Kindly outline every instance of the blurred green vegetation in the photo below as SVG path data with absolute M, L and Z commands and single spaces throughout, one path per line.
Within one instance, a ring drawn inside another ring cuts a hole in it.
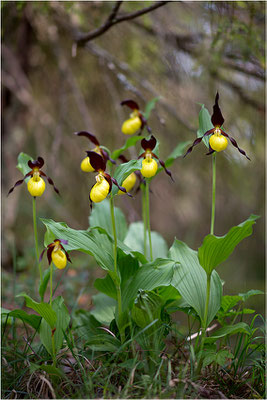
M 65 222 L 75 229 L 87 229 L 90 210 L 88 196 L 95 176 L 81 172 L 80 163 L 92 145 L 83 138 L 74 137 L 73 132 L 85 129 L 95 134 L 102 144 L 113 150 L 123 145 L 126 138 L 120 131 L 122 122 L 128 117 L 128 111 L 120 106 L 120 101 L 132 97 L 144 109 L 146 102 L 156 96 L 162 96 L 149 120 L 154 135 L 161 141 L 160 155 L 164 160 L 179 142 L 195 139 L 198 125 L 199 104 L 204 103 L 211 113 L 216 91 L 220 92 L 220 104 L 225 120 L 224 126 L 251 158 L 250 163 L 230 145 L 224 153 L 218 155 L 217 196 L 215 234 L 222 235 L 253 213 L 261 216 L 256 225 L 253 236 L 244 241 L 218 271 L 225 283 L 225 294 L 234 294 L 264 287 L 264 135 L 265 128 L 264 77 L 264 27 L 265 11 L 264 2 L 171 2 L 156 10 L 139 18 L 117 24 L 105 33 L 83 46 L 75 46 L 76 32 L 88 32 L 101 25 L 109 15 L 115 2 L 2 2 L 2 86 L 3 214 L 3 300 L 8 308 L 13 277 L 13 259 L 16 259 L 17 285 L 26 284 L 34 262 L 31 199 L 25 185 L 18 188 L 7 199 L 5 193 L 22 176 L 16 168 L 18 154 L 22 151 L 35 157 L 42 156 L 45 160 L 44 172 L 51 176 L 63 196 L 58 198 L 50 186 L 37 204 L 38 216 Z M 206 148 L 201 143 L 188 157 L 177 159 L 171 169 L 175 179 L 175 185 L 162 173 L 153 182 L 151 200 L 151 227 L 162 234 L 170 246 L 175 236 L 187 242 L 190 247 L 198 249 L 204 236 L 209 232 L 211 189 L 211 158 L 205 156 Z M 84 307 L 89 309 L 93 281 L 100 273 L 94 261 L 83 255 L 73 254 L 72 276 L 66 273 L 65 285 L 61 288 L 73 306 L 77 296 L 86 294 Z M 130 222 L 141 219 L 141 199 L 138 193 L 133 200 L 122 196 L 115 201 L 124 210 Z M 119 12 L 128 13 L 144 7 L 144 2 L 123 2 Z M 258 295 L 254 300 L 258 312 L 263 312 L 263 300 Z M 39 242 L 43 243 L 44 227 L 39 223 Z M 126 157 L 136 157 L 135 153 L 127 153 Z

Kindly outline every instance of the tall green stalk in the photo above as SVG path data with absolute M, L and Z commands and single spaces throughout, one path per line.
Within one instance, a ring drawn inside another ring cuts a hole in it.
M 207 277 L 206 298 L 204 316 L 203 324 L 202 329 L 201 341 L 199 355 L 199 361 L 197 369 L 197 374 L 199 374 L 201 370 L 203 362 L 202 354 L 206 335 L 207 325 L 208 310 L 210 297 L 211 275 L 211 273 L 207 273 Z M 216 152 L 214 152 L 212 156 L 212 201 L 211 216 L 211 220 L 210 235 L 214 235 L 215 212 L 216 198 Z
M 211 217 L 211 221 L 210 234 L 214 235 L 214 231 L 215 213 L 215 207 L 216 189 L 216 152 L 214 152 L 212 156 L 212 204 Z
M 38 242 L 37 226 L 36 211 L 36 197 L 33 197 L 33 223 L 34 231 L 35 245 L 36 259 L 39 270 L 40 278 L 40 282 L 41 284 L 43 280 L 43 276 L 41 263 L 39 263 L 39 259 Z
M 150 260 L 153 261 L 152 244 L 151 236 L 150 221 L 150 217 L 149 200 L 149 182 L 147 178 L 146 180 L 146 204 L 147 228 L 149 240 L 150 254 Z
M 143 229 L 144 251 L 144 255 L 146 259 L 147 247 L 147 219 L 146 202 L 146 193 L 144 185 L 141 185 L 142 195 L 142 211 L 143 225 Z
M 116 226 L 115 221 L 114 204 L 114 200 L 112 194 L 110 196 L 110 206 L 111 218 L 113 234 L 114 242 L 113 250 L 114 258 L 114 270 L 116 277 L 116 282 L 114 282 L 116 287 L 117 294 L 118 310 L 118 319 L 120 322 L 120 317 L 122 313 L 122 300 L 121 296 L 120 279 L 118 274 L 117 259 L 117 243 Z M 124 342 L 125 338 L 124 331 L 123 329 L 120 333 L 122 342 Z
M 50 268 L 50 305 L 52 306 L 53 289 L 53 264 L 51 261 Z

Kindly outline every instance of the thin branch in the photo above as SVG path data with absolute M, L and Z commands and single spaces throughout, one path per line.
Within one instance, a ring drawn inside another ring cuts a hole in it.
M 168 3 L 170 1 L 163 1 L 157 2 L 150 6 L 135 12 L 121 15 L 116 18 L 119 9 L 123 2 L 124 1 L 117 1 L 112 9 L 111 13 L 103 24 L 98 28 L 90 32 L 83 34 L 78 34 L 76 41 L 77 45 L 81 46 L 90 41 L 100 36 L 116 24 L 120 23 L 124 21 L 131 20 L 150 12 Z

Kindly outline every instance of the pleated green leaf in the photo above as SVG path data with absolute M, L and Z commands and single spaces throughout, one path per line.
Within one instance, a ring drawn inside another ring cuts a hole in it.
M 197 252 L 188 247 L 184 242 L 175 239 L 173 244 L 169 251 L 169 257 L 175 261 L 180 262 L 180 268 L 176 269 L 175 279 L 172 284 L 179 292 L 182 296 L 186 303 L 193 307 L 203 322 L 205 307 L 207 278 L 206 274 L 199 262 Z M 221 281 L 215 270 L 211 277 L 211 288 L 207 322 L 209 324 L 213 319 L 220 307 L 222 295 L 222 286 Z
M 24 297 L 26 302 L 26 306 L 34 310 L 49 324 L 50 328 L 54 328 L 57 320 L 57 316 L 55 312 L 49 304 L 43 302 L 39 303 L 35 301 L 25 293 L 20 294 L 15 297 Z
M 68 326 L 70 321 L 70 317 L 67 309 L 64 303 L 64 299 L 60 296 L 53 300 L 52 304 L 53 310 L 55 313 L 57 318 L 55 327 L 56 329 L 54 335 L 55 347 L 56 355 L 62 346 L 64 336 L 63 331 L 65 332 Z M 41 323 L 40 330 L 40 336 L 42 343 L 45 347 L 48 352 L 52 355 L 52 345 L 51 326 L 43 319 Z
M 102 324 L 109 326 L 110 322 L 115 318 L 116 301 L 112 298 L 102 293 L 99 293 L 93 296 L 92 296 L 94 308 L 89 312 Z
M 91 255 L 95 258 L 97 262 L 103 269 L 108 270 L 112 270 L 114 262 L 113 261 L 113 253 L 112 246 L 108 246 L 104 239 L 106 239 L 106 235 L 102 235 L 98 234 L 98 236 L 91 231 L 76 230 L 69 227 L 65 224 L 56 222 L 50 219 L 41 219 L 45 225 L 47 229 L 53 233 L 57 238 L 62 239 L 68 240 L 68 245 L 63 246 L 68 250 L 77 250 Z M 103 236 L 104 240 L 101 240 L 101 236 Z
M 176 147 L 171 153 L 165 161 L 164 159 L 165 165 L 167 167 L 171 166 L 176 159 L 184 155 L 187 147 L 193 142 L 191 141 L 185 141 L 180 143 L 176 146 Z M 163 170 L 163 168 L 161 167 L 159 167 L 157 173 Z
M 37 330 L 39 328 L 41 320 L 41 317 L 33 314 L 28 314 L 23 310 L 18 309 L 12 310 L 1 309 L 1 316 L 5 316 L 8 315 L 9 317 L 18 318 L 24 322 L 28 324 Z
M 99 203 L 94 204 L 93 209 L 89 218 L 90 227 L 100 227 L 105 229 L 108 234 L 113 235 L 111 219 L 110 214 L 110 204 L 109 200 L 105 199 L 105 200 Z M 123 213 L 119 208 L 115 207 L 114 209 L 115 217 L 116 230 L 118 239 L 124 240 L 127 233 L 127 224 L 126 219 Z
M 144 237 L 143 222 L 135 222 L 130 224 L 127 235 L 124 242 L 128 247 L 141 253 L 145 252 L 144 251 Z M 168 249 L 167 244 L 163 237 L 157 232 L 152 231 L 151 233 L 152 247 L 153 259 L 160 258 L 167 258 Z M 147 239 L 147 255 L 149 252 L 149 245 Z
M 64 223 L 56 222 L 50 219 L 41 219 L 48 231 L 52 232 L 56 238 L 68 240 L 68 245 L 63 246 L 68 250 L 77 250 L 92 255 L 99 266 L 106 270 L 113 271 L 114 267 L 113 250 L 113 244 L 114 242 L 112 236 L 107 233 L 105 229 L 98 227 L 94 227 L 87 231 L 83 230 L 76 230 L 69 227 Z M 117 243 L 118 248 L 126 254 L 132 254 L 136 259 L 142 263 L 146 263 L 146 260 L 142 254 L 132 250 L 121 241 L 119 239 Z
M 28 162 L 29 160 L 33 161 L 33 158 L 27 154 L 22 152 L 21 152 L 18 157 L 17 159 L 18 161 L 17 167 L 23 175 L 24 176 L 32 169 L 28 166 Z
M 221 328 L 216 331 L 210 336 L 206 338 L 205 337 L 205 342 L 209 343 L 217 340 L 228 335 L 232 335 L 238 333 L 250 334 L 250 330 L 249 326 L 245 323 L 244 322 L 240 322 L 234 325 L 227 325 Z
M 198 250 L 198 255 L 199 261 L 201 265 L 207 273 L 211 273 L 217 266 L 228 258 L 231 254 L 237 245 L 239 243 L 245 238 L 252 234 L 252 226 L 259 217 L 255 215 L 251 215 L 247 220 L 237 226 L 231 228 L 229 232 L 225 235 L 221 237 L 216 236 L 212 235 L 207 235 L 204 239 L 202 246 Z
M 113 177 L 116 179 L 119 185 L 122 185 L 123 181 L 133 172 L 139 170 L 141 170 L 142 166 L 142 160 L 140 159 L 138 160 L 132 160 L 126 163 L 120 164 L 116 169 Z M 112 189 L 112 193 L 113 195 L 117 194 L 118 190 L 119 190 L 117 186 L 113 184 Z
M 174 276 L 175 272 L 181 267 L 177 263 L 172 260 L 168 259 L 157 259 L 150 263 L 144 265 L 139 268 L 135 275 L 125 286 L 122 291 L 122 300 L 123 310 L 127 310 L 128 307 L 133 301 L 136 297 L 139 289 L 148 290 L 152 290 L 160 286 L 168 286 L 173 284 Z
M 126 150 L 131 147 L 135 145 L 136 143 L 144 138 L 144 136 L 131 136 L 131 137 L 127 139 L 126 143 L 120 148 L 116 150 L 111 154 L 111 158 L 115 160 Z

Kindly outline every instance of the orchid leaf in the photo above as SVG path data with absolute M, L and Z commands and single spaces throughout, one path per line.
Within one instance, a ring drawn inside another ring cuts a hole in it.
M 157 97 L 156 97 L 149 101 L 146 105 L 144 113 L 144 116 L 146 120 L 149 119 L 151 112 L 155 107 L 157 102 L 160 100 L 160 96 L 159 96 Z
M 126 163 L 120 164 L 122 165 L 117 166 L 113 177 L 117 180 L 118 184 L 121 186 L 124 180 L 133 172 L 139 170 L 141 170 L 142 166 L 142 160 L 140 159 L 138 160 L 132 160 Z M 112 189 L 112 193 L 113 195 L 117 194 L 118 190 L 119 190 L 117 186 L 113 183 Z
M 112 226 L 110 214 L 110 202 L 106 199 L 99 203 L 94 204 L 92 212 L 89 218 L 90 227 L 101 227 L 105 229 L 108 234 L 113 235 L 113 231 Z M 127 231 L 127 224 L 126 219 L 123 213 L 119 208 L 115 207 L 114 209 L 115 219 L 116 230 L 118 238 L 123 241 L 126 235 Z
M 135 146 L 136 143 L 144 138 L 144 136 L 131 136 L 131 137 L 127 139 L 126 143 L 120 148 L 116 150 L 111 154 L 111 158 L 115 160 L 121 155 L 124 151 L 133 146 Z
M 198 255 L 199 261 L 202 267 L 203 267 L 207 274 L 209 274 L 220 264 L 224 261 L 230 256 L 237 245 L 239 243 L 245 238 L 252 234 L 252 226 L 259 217 L 255 215 L 251 215 L 247 220 L 237 226 L 231 228 L 229 232 L 225 235 L 221 237 L 215 236 L 210 234 L 205 237 L 202 246 L 198 250 Z
M 135 222 L 130 224 L 127 235 L 124 241 L 124 243 L 132 249 L 144 254 L 144 233 L 143 222 Z M 167 244 L 163 237 L 157 232 L 152 231 L 151 233 L 152 247 L 153 259 L 160 258 L 166 258 L 168 250 Z M 147 244 L 147 253 L 149 252 L 148 243 Z
M 209 130 L 213 128 L 213 125 L 211 121 L 211 116 L 209 112 L 205 107 L 203 103 L 201 106 L 201 109 L 199 113 L 199 128 L 197 132 L 197 137 L 201 137 Z M 202 140 L 208 149 L 209 147 L 209 142 L 210 134 L 202 139 Z
M 175 276 L 176 278 L 172 285 L 179 291 L 186 303 L 193 307 L 203 322 L 205 311 L 206 293 L 207 279 L 206 274 L 199 262 L 197 254 L 197 251 L 191 249 L 183 242 L 176 239 L 169 251 L 169 257 L 175 261 L 180 262 L 180 268 L 178 268 Z M 211 277 L 211 288 L 207 322 L 209 324 L 213 319 L 221 305 L 222 291 L 222 284 L 218 274 L 214 271 Z
M 60 296 L 53 300 L 52 305 L 53 310 L 56 316 L 56 320 L 54 336 L 55 349 L 56 355 L 62 346 L 64 336 L 63 331 L 65 332 L 68 326 L 70 321 L 70 317 L 67 309 L 64 303 L 64 299 Z M 50 327 L 44 318 L 41 323 L 40 330 L 40 336 L 42 343 L 45 347 L 48 352 L 52 355 L 53 354 L 52 347 L 52 336 L 51 325 Z
M 34 310 L 35 311 L 49 324 L 50 328 L 54 328 L 56 323 L 57 317 L 57 316 L 51 305 L 43 302 L 39 303 L 33 300 L 31 297 L 24 293 L 19 294 L 15 297 L 24 297 L 24 298 L 26 302 L 26 306 Z

